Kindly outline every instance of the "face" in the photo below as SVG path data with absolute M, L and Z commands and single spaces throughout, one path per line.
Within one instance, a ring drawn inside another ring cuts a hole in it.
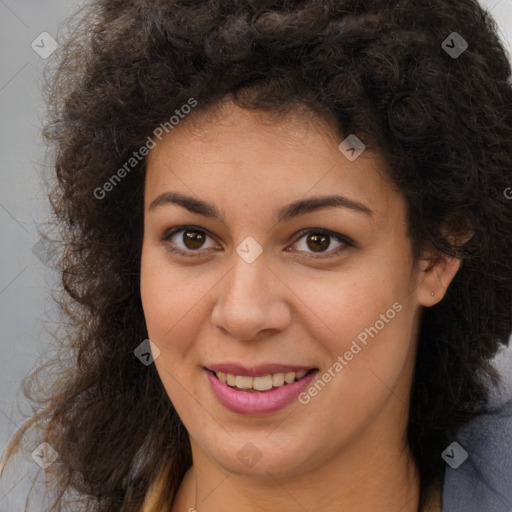
M 429 282 L 421 264 L 413 262 L 407 230 L 405 199 L 386 179 L 384 160 L 367 151 L 352 162 L 338 149 L 341 139 L 326 121 L 293 113 L 276 120 L 260 112 L 248 112 L 228 103 L 213 116 L 184 119 L 148 155 L 145 189 L 144 234 L 141 267 L 141 294 L 149 337 L 161 352 L 155 363 L 168 395 L 189 433 L 195 461 L 202 458 L 215 466 L 241 474 L 288 476 L 321 468 L 357 450 L 377 450 L 385 438 L 389 445 L 399 445 L 404 439 L 420 310 L 441 299 L 446 281 L 438 271 L 436 280 Z

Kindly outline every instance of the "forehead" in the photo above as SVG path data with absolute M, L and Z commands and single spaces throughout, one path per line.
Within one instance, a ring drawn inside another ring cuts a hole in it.
M 245 110 L 227 103 L 212 114 L 189 116 L 165 136 L 148 154 L 145 193 L 146 209 L 157 195 L 168 190 L 177 190 L 192 195 L 196 193 L 203 197 L 208 196 L 223 209 L 234 203 L 249 205 L 255 202 L 261 212 L 267 207 L 276 208 L 279 203 L 292 201 L 300 197 L 339 193 L 371 206 L 383 214 L 389 209 L 389 202 L 403 199 L 393 189 L 387 177 L 385 161 L 377 154 L 366 151 L 352 162 L 338 149 L 342 140 L 332 122 L 297 111 L 278 117 L 259 111 Z

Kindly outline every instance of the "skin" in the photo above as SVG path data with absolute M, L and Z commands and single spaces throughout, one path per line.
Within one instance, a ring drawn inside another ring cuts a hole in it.
M 440 302 L 461 261 L 441 256 L 427 272 L 428 259 L 413 260 L 407 231 L 405 198 L 387 181 L 384 160 L 368 151 L 351 163 L 338 149 L 341 140 L 332 123 L 300 111 L 276 118 L 258 111 L 245 111 L 228 102 L 211 114 L 195 113 L 176 126 L 148 155 L 144 197 L 145 212 L 141 270 L 141 294 L 149 336 L 162 352 L 154 362 L 168 395 L 189 432 L 194 462 L 181 484 L 171 511 L 182 512 L 194 507 L 199 511 L 340 511 L 362 512 L 370 510 L 416 512 L 419 505 L 419 475 L 405 442 L 409 400 L 421 310 Z M 216 363 L 235 362 L 247 365 L 273 362 L 310 366 L 326 372 L 364 329 L 374 325 L 397 301 L 403 308 L 306 406 L 297 401 L 275 413 L 251 417 L 231 412 L 216 400 L 202 367 Z M 360 202 L 372 211 L 371 216 L 348 208 L 328 207 L 277 223 L 276 210 L 302 198 L 335 193 Z M 166 191 L 176 191 L 215 204 L 226 222 L 195 214 L 173 203 L 149 208 L 154 199 Z M 315 251 L 309 235 L 296 235 L 304 228 L 326 228 L 354 240 L 354 248 L 330 238 L 324 251 Z M 161 240 L 169 229 L 191 224 L 207 235 L 202 245 L 184 245 L 182 231 L 166 241 Z M 250 235 L 264 250 L 254 262 L 246 263 L 235 250 Z M 249 441 L 256 447 L 262 457 L 253 467 L 246 467 L 236 454 Z M 184 257 L 168 250 L 173 245 L 200 256 Z

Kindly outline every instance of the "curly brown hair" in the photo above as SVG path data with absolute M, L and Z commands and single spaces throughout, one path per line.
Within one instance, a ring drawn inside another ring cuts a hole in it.
M 459 427 L 484 411 L 489 383 L 497 384 L 497 375 L 489 362 L 501 344 L 507 345 L 512 323 L 512 203 L 503 192 L 512 185 L 512 92 L 509 63 L 491 16 L 474 0 L 92 0 L 78 15 L 65 44 L 58 51 L 59 63 L 49 82 L 49 120 L 44 134 L 54 148 L 56 179 L 49 196 L 65 245 L 57 263 L 62 276 L 61 307 L 69 320 L 59 350 L 74 357 L 70 368 L 54 360 L 60 376 L 39 400 L 44 404 L 12 441 L 11 452 L 31 426 L 44 425 L 46 440 L 59 452 L 55 484 L 61 498 L 73 490 L 91 511 L 139 511 L 152 481 L 166 467 L 168 486 L 160 499 L 169 505 L 191 460 L 188 435 L 164 389 L 153 364 L 143 370 L 133 351 L 148 336 L 140 296 L 140 259 L 143 229 L 144 158 L 99 200 L 97 192 L 172 113 L 195 97 L 195 116 L 230 96 L 240 107 L 282 113 L 301 105 L 335 119 L 341 136 L 355 133 L 388 161 L 390 177 L 407 199 L 410 238 L 417 257 L 427 245 L 462 260 L 462 265 L 441 303 L 423 311 L 407 438 L 425 486 L 443 474 L 442 452 Z M 462 55 L 449 54 L 442 42 L 455 32 L 469 42 Z M 58 499 L 53 510 L 64 510 L 65 499 Z M 460 236 L 472 232 L 471 239 L 461 245 Z

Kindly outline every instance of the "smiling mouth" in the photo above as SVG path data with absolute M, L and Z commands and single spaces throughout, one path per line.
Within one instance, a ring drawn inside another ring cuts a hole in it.
M 277 389 L 302 379 L 307 375 L 318 370 L 315 368 L 308 370 L 302 370 L 298 372 L 277 373 L 256 377 L 236 375 L 222 372 L 216 372 L 209 370 L 216 378 L 230 387 L 239 391 L 250 393 L 257 393 Z

